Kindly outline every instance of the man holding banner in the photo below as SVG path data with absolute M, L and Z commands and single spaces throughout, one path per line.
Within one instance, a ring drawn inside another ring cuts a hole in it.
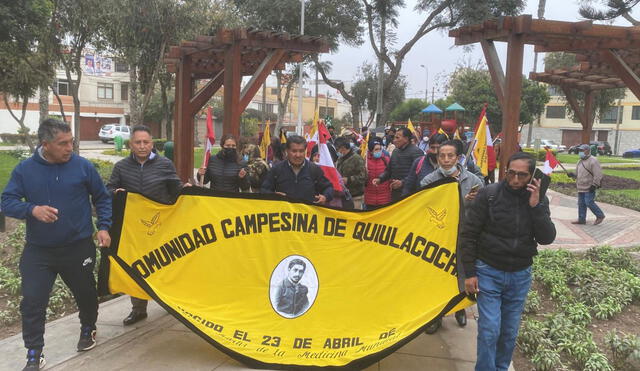
M 466 213 L 461 233 L 459 246 L 465 274 L 465 291 L 469 294 L 476 294 L 479 313 L 476 371 L 507 370 L 510 364 L 517 337 L 521 315 L 531 282 L 531 266 L 539 244 L 552 244 L 556 235 L 556 229 L 550 218 L 548 199 L 539 193 L 541 181 L 534 178 L 536 159 L 529 154 L 520 152 L 511 156 L 507 163 L 506 179 L 499 183 L 492 184 L 480 190 Z
M 156 201 L 169 204 L 175 200 L 182 186 L 173 164 L 170 160 L 155 153 L 153 147 L 153 142 L 150 129 L 143 125 L 133 127 L 130 141 L 131 155 L 115 164 L 106 188 L 114 194 L 121 191 L 136 192 Z M 147 301 L 131 296 L 132 312 L 122 321 L 125 326 L 133 324 L 147 317 Z

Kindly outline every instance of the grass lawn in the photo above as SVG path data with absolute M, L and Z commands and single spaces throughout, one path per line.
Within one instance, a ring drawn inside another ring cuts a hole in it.
M 629 198 L 635 199 L 640 201 L 640 190 L 636 189 L 627 189 L 623 190 L 601 190 L 600 193 L 615 195 L 623 195 Z
M 640 181 L 640 171 L 636 170 L 619 170 L 605 169 L 603 170 L 604 174 L 614 176 L 625 178 L 632 179 L 639 181 Z
M 10 176 L 13 169 L 20 161 L 14 157 L 10 156 L 9 154 L 0 152 L 0 191 L 4 189 L 8 181 Z
M 597 156 L 597 158 L 601 164 L 608 163 L 627 163 L 640 162 L 639 160 L 635 159 L 618 157 L 608 156 Z M 572 154 L 560 153 L 555 157 L 562 163 L 574 164 L 578 162 L 579 158 L 578 154 Z

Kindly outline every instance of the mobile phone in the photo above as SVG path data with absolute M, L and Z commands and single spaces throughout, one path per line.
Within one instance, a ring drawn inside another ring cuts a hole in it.
M 531 185 L 534 179 L 538 179 L 540 182 L 540 199 L 542 200 L 545 196 L 547 190 L 550 184 L 550 177 L 544 174 L 540 169 L 536 168 L 535 168 L 532 176 L 529 183 Z
M 470 193 L 475 192 L 481 187 L 479 186 L 481 185 L 477 184 L 473 186 L 472 186 L 470 190 Z

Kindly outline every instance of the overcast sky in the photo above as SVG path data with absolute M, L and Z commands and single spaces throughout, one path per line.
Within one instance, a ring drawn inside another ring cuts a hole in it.
M 438 33 L 432 32 L 418 41 L 406 56 L 401 73 L 406 76 L 409 84 L 406 94 L 407 98 L 425 98 L 426 70 L 419 65 L 426 65 L 428 70 L 429 99 L 435 81 L 436 99 L 444 95 L 443 86 L 447 75 L 451 73 L 458 64 L 475 64 L 479 61 L 484 64 L 484 58 L 479 45 L 467 52 L 461 47 L 454 46 L 454 39 L 449 37 L 446 33 Z M 323 55 L 322 59 L 329 60 L 334 63 L 331 78 L 350 81 L 354 78 L 360 65 L 365 61 L 375 63 L 375 57 L 367 37 L 365 42 L 360 48 L 341 47 L 337 53 Z M 397 31 L 399 48 L 412 37 L 415 31 L 426 15 L 413 11 L 416 0 L 406 0 L 407 6 L 401 11 L 400 16 L 401 23 Z M 574 21 L 582 20 L 578 14 L 579 0 L 547 0 L 545 18 L 551 20 Z M 525 46 L 523 73 L 527 74 L 533 69 L 533 46 Z M 538 0 L 528 0 L 523 14 L 531 14 L 537 18 Z M 506 59 L 506 43 L 495 43 L 503 65 Z M 622 19 L 615 24 L 629 26 L 628 22 Z M 544 70 L 540 56 L 537 71 Z M 320 84 L 320 94 L 324 93 L 327 87 Z M 333 89 L 329 94 L 334 95 Z

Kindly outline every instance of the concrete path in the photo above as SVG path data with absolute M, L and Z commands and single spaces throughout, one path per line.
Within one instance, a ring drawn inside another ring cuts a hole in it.
M 131 327 L 124 327 L 121 321 L 130 311 L 129 297 L 120 297 L 100 305 L 98 325 L 98 346 L 89 352 L 77 353 L 75 349 L 79 334 L 79 323 L 76 313 L 47 324 L 46 329 L 44 353 L 47 361 L 47 370 L 84 370 L 88 371 L 123 370 L 250 370 L 213 347 L 192 332 L 152 301 L 149 305 L 147 319 Z M 434 335 L 423 334 L 391 355 L 366 370 L 419 370 L 470 371 L 474 369 L 476 353 L 476 335 L 477 329 L 475 307 L 468 309 L 468 325 L 464 328 L 459 327 L 452 316 L 445 318 L 443 327 Z M 21 335 L 19 334 L 0 341 L 0 370 L 20 370 L 26 361 Z

